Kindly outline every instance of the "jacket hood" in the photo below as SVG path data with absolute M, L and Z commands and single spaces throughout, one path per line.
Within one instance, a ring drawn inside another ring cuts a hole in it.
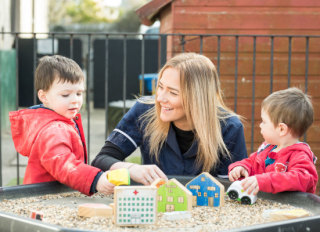
M 288 148 L 283 149 L 283 152 L 294 151 L 302 151 L 309 155 L 310 159 L 315 163 L 317 159 L 316 157 L 311 150 L 310 146 L 306 143 L 302 142 L 299 142 L 295 144 L 287 147 Z M 282 151 L 281 152 L 282 154 Z
M 33 109 L 25 109 L 17 111 L 9 112 L 9 117 L 11 125 L 11 131 L 14 144 L 17 152 L 25 156 L 29 156 L 34 141 L 44 127 L 54 121 L 63 121 L 68 123 L 74 125 L 73 121 L 64 117 L 49 109 L 43 108 L 39 108 Z

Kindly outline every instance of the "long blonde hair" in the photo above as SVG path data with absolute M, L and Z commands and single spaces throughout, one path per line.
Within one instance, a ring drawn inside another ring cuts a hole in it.
M 168 60 L 164 67 L 160 70 L 158 78 L 160 80 L 164 71 L 168 68 L 173 68 L 178 70 L 180 74 L 180 90 L 183 108 L 185 111 L 186 117 L 193 129 L 198 146 L 196 162 L 198 166 L 203 165 L 202 171 L 210 171 L 219 161 L 219 151 L 224 156 L 231 157 L 223 140 L 221 130 L 220 121 L 235 114 L 229 109 L 224 104 L 220 87 L 220 83 L 216 69 L 213 63 L 205 56 L 193 53 L 182 53 Z M 155 107 L 153 107 L 142 116 L 142 120 L 146 124 L 144 139 L 149 139 L 150 147 L 150 155 L 155 157 L 158 162 L 160 150 L 167 138 L 170 126 L 170 122 L 163 122 L 160 118 L 160 114 L 161 108 L 159 102 L 155 101 Z M 157 92 L 155 97 L 157 98 Z

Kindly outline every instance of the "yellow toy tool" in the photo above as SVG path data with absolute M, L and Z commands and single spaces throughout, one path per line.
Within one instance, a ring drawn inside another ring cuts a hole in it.
M 108 171 L 107 177 L 108 181 L 113 184 L 117 186 L 122 185 L 130 185 L 130 177 L 129 170 L 126 168 L 121 168 L 119 169 L 113 170 L 109 172 Z

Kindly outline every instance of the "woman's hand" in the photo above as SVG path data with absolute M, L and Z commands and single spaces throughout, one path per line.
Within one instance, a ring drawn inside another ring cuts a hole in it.
M 97 183 L 96 188 L 99 193 L 102 193 L 108 195 L 112 194 L 114 191 L 114 189 L 115 185 L 109 182 L 107 178 L 107 174 L 109 171 L 105 172 L 104 172 L 100 177 Z
M 135 181 L 144 185 L 151 185 L 156 179 L 161 178 L 165 180 L 167 180 L 167 179 L 166 175 L 162 172 L 158 166 L 154 165 L 145 165 L 133 164 L 128 168 L 129 170 L 131 179 Z
M 245 178 L 249 176 L 248 172 L 244 167 L 240 166 L 236 166 L 236 167 L 232 169 L 229 173 L 229 180 L 233 182 L 234 181 L 238 180 L 240 177 L 244 177 Z

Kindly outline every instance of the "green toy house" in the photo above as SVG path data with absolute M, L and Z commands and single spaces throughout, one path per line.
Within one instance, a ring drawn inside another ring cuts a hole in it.
M 188 189 L 175 179 L 169 179 L 165 184 L 161 185 L 158 189 L 158 212 L 184 211 L 188 210 L 192 210 L 192 194 Z

